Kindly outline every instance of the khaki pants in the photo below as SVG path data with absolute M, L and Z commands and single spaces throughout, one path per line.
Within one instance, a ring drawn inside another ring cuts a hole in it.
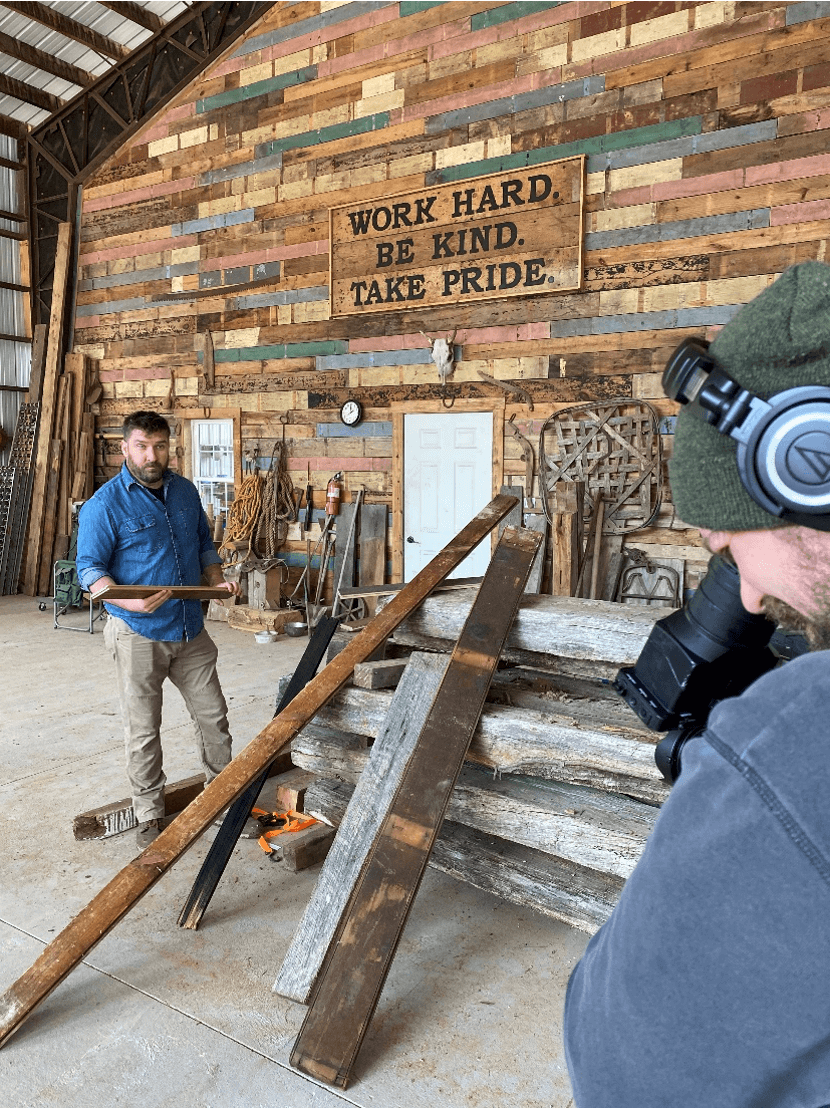
M 132 790 L 134 814 L 139 823 L 164 815 L 164 775 L 160 729 L 162 714 L 162 688 L 165 678 L 169 678 L 181 693 L 195 726 L 197 752 L 207 781 L 211 780 L 231 761 L 231 744 L 226 705 L 216 670 L 217 648 L 205 629 L 192 641 L 163 642 L 151 640 L 135 632 L 122 620 L 109 615 L 104 632 L 105 642 L 115 661 L 125 736 L 127 771 Z

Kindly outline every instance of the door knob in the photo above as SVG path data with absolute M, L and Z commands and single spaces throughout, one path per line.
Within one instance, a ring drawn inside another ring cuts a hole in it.
M 406 542 L 411 544 L 414 543 L 420 544 L 418 540 L 415 540 L 413 536 L 408 536 L 406 540 Z

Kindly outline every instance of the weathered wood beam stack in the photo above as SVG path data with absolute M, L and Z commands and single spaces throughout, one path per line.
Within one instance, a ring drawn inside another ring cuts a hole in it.
M 592 933 L 606 920 L 641 852 L 668 789 L 654 765 L 654 733 L 648 731 L 609 685 L 620 666 L 634 663 L 655 621 L 668 611 L 561 597 L 535 596 L 524 598 L 502 653 L 502 665 L 492 686 L 429 864 L 478 887 Z M 371 745 L 383 734 L 394 693 L 387 686 L 399 680 L 406 659 L 450 652 L 469 612 L 473 593 L 470 589 L 432 596 L 396 630 L 387 652 L 398 657 L 357 667 L 352 685 L 339 693 L 292 742 L 293 763 L 318 775 L 306 793 L 305 810 L 338 827 L 372 757 Z

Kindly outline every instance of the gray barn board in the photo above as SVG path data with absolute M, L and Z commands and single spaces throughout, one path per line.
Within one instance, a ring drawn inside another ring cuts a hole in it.
M 410 658 L 396 691 L 390 700 L 382 728 L 370 752 L 364 757 L 365 767 L 351 801 L 274 985 L 274 990 L 287 998 L 306 1003 L 316 981 L 326 955 L 335 938 L 352 893 L 421 731 L 448 663 L 449 657 L 414 653 Z

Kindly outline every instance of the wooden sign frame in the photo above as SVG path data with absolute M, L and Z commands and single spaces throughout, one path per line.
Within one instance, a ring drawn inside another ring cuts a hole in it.
M 329 210 L 329 284 L 330 318 L 361 316 L 377 312 L 461 305 L 484 300 L 578 290 L 582 285 L 585 155 L 457 181 L 362 204 L 359 199 Z

